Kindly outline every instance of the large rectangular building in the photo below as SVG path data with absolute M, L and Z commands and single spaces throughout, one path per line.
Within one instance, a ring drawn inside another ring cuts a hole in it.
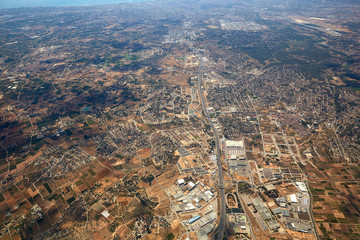
M 297 202 L 297 198 L 296 194 L 291 194 L 290 196 L 289 194 L 290 202 L 293 203 L 297 203 L 298 201 Z
M 244 146 L 244 141 L 226 140 L 222 143 L 224 143 L 225 156 L 232 171 L 236 171 L 239 175 L 243 176 L 247 176 L 248 174 L 248 163 L 246 159 L 246 154 Z
M 188 220 L 189 224 L 191 224 L 195 222 L 201 218 L 199 215 L 196 216 Z
M 226 140 L 225 143 L 225 152 L 227 159 L 244 157 L 245 155 L 244 142 L 242 141 Z

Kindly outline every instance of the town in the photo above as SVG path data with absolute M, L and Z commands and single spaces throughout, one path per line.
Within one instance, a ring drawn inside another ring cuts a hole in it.
M 360 239 L 360 203 L 357 197 L 360 193 L 359 54 L 357 25 L 360 21 L 355 3 L 319 2 L 306 1 L 304 5 L 292 0 L 285 4 L 268 1 L 221 4 L 210 0 L 195 2 L 171 1 L 171 5 L 158 1 L 94 6 L 23 9 L 0 9 L 0 183 L 0 235 L 2 239 L 175 239 L 183 240 L 228 239 Z

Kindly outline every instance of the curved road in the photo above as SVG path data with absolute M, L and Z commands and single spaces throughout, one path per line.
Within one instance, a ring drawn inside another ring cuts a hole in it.
M 200 53 L 200 58 L 198 76 L 198 83 L 199 91 L 201 99 L 205 114 L 211 127 L 212 131 L 214 134 L 216 146 L 217 165 L 218 167 L 219 184 L 220 202 L 220 219 L 219 223 L 218 230 L 217 240 L 221 240 L 224 234 L 225 226 L 225 218 L 226 212 L 225 214 L 226 209 L 225 204 L 224 179 L 223 181 L 223 171 L 221 163 L 221 158 L 218 135 L 214 126 L 212 122 L 211 121 L 209 114 L 207 110 L 204 98 L 202 88 L 202 56 Z

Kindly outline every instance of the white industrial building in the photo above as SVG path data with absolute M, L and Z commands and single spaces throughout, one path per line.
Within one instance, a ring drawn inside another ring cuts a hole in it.
M 296 194 L 291 194 L 290 196 L 289 194 L 290 202 L 293 203 L 297 203 L 298 201 L 297 202 L 297 198 Z
M 298 188 L 301 192 L 307 192 L 307 188 L 304 182 L 297 182 L 295 183 Z

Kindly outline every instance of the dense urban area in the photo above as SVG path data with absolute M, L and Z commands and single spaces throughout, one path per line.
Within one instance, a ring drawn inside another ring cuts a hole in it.
M 360 23 L 360 2 L 353 0 L 294 0 L 156 1 L 97 6 L 0 9 L 0 239 L 166 239 L 170 240 L 235 239 L 360 239 Z

